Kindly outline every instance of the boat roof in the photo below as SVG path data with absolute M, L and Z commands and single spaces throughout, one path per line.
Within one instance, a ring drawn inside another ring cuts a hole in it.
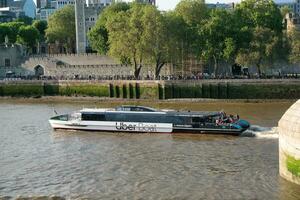
M 218 116 L 222 113 L 221 112 L 213 111 L 212 112 L 208 111 L 195 112 L 187 111 L 171 111 L 166 113 L 168 113 L 168 114 L 176 116 L 182 116 L 199 117 L 207 117 L 212 116 L 210 117 Z
M 153 108 L 141 106 L 134 106 L 127 105 L 123 106 L 119 106 L 115 108 L 106 108 L 84 109 L 80 110 L 80 113 L 86 113 L 84 114 L 90 113 L 88 114 L 101 113 L 138 113 L 157 114 L 166 114 L 172 116 L 191 117 L 211 117 L 218 116 L 222 113 L 220 112 L 215 112 L 217 111 L 212 112 L 204 111 L 199 112 L 183 111 L 176 111 L 170 110 L 172 111 L 162 110 L 157 110 Z

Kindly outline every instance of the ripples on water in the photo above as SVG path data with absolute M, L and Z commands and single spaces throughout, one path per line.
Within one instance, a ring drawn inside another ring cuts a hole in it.
M 22 195 L 26 196 L 57 195 L 72 199 L 215 199 L 300 199 L 300 187 L 285 181 L 278 176 L 278 133 L 276 128 L 266 128 L 260 125 L 252 126 L 243 137 L 200 135 L 184 135 L 180 134 L 172 135 L 144 134 L 116 134 L 64 131 L 53 132 L 47 121 L 53 114 L 52 106 L 45 105 L 26 105 L 0 104 L 0 172 L 0 196 L 13 196 Z M 61 113 L 77 109 L 73 106 L 60 106 Z M 247 104 L 241 105 L 241 109 L 247 109 Z

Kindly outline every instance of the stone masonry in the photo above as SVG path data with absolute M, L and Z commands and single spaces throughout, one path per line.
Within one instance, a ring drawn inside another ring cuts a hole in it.
M 284 178 L 290 181 L 300 185 L 300 100 L 299 100 L 288 109 L 279 122 L 279 161 L 280 175 Z
M 85 21 L 85 14 L 84 10 L 85 6 L 85 1 L 83 0 L 75 0 L 75 14 L 76 32 L 76 52 L 79 53 L 85 53 L 86 51 L 86 38 Z
M 87 1 L 83 0 L 75 0 L 75 9 L 76 31 L 76 51 L 78 54 L 82 53 L 86 53 L 90 46 L 88 42 L 87 35 L 88 33 L 95 24 L 97 20 L 99 15 L 104 8 L 104 7 L 109 5 L 111 4 L 111 0 L 91 0 Z
M 48 55 L 33 57 L 29 58 L 26 62 L 22 64 L 22 67 L 31 73 L 25 75 L 41 75 L 54 77 L 60 79 L 72 79 L 76 78 L 83 79 L 87 79 L 91 78 L 96 79 L 120 79 L 124 78 L 133 77 L 134 73 L 132 65 L 124 65 L 110 57 L 96 54 L 50 54 Z M 147 77 L 154 77 L 154 72 L 153 68 L 149 65 L 144 65 L 141 71 L 141 78 L 144 79 Z M 161 70 L 161 75 L 170 75 L 170 68 L 166 66 Z M 43 74 L 39 74 L 42 70 Z

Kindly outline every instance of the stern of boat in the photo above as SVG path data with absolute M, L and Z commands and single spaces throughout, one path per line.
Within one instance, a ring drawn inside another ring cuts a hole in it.
M 241 129 L 241 133 L 245 131 L 250 127 L 250 123 L 248 121 L 240 119 L 240 120 L 237 121 L 234 125 L 237 129 Z

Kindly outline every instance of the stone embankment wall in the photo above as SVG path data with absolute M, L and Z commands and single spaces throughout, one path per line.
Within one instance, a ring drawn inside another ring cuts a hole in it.
M 300 184 L 300 99 L 295 104 L 291 106 L 283 116 L 279 122 L 279 157 L 280 175 L 286 179 L 297 184 Z
M 80 78 L 85 78 L 92 77 L 96 79 L 103 79 L 109 77 L 129 77 L 134 75 L 134 71 L 132 66 L 128 65 L 124 65 L 110 57 L 97 54 L 48 54 L 50 55 L 39 56 L 35 56 L 31 57 L 23 63 L 21 67 L 27 70 L 27 73 L 23 75 L 35 75 L 35 68 L 38 66 L 42 67 L 44 71 L 44 76 L 48 76 L 67 79 L 72 79 L 76 76 Z M 154 76 L 154 70 L 152 66 L 148 65 L 144 65 L 141 70 L 140 75 L 141 77 Z M 161 70 L 161 75 L 170 75 L 170 68 L 166 66 Z
M 296 99 L 300 98 L 300 80 L 225 80 L 202 80 L 200 81 L 22 81 L 8 82 L 0 81 L 0 96 L 53 96 L 57 95 L 66 96 L 90 96 L 131 99 L 161 99 L 196 98 L 230 99 Z

